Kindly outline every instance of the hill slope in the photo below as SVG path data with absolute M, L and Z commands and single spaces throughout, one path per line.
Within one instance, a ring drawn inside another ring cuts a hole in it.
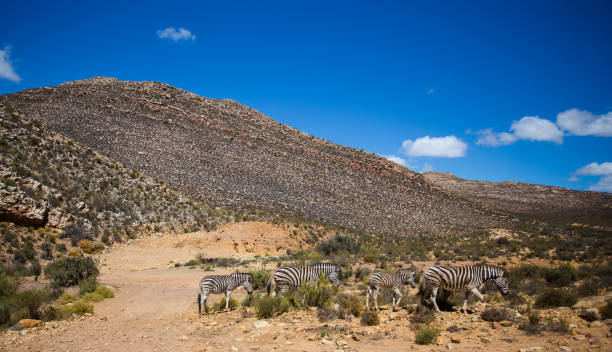
M 612 226 L 612 194 L 596 192 L 577 191 L 563 188 L 514 182 L 501 182 L 497 183 L 484 181 L 474 181 L 462 179 L 450 173 L 438 172 L 429 172 L 424 174 L 425 178 L 448 190 L 485 206 L 516 214 L 525 217 L 540 219 L 548 221 L 554 220 L 564 222 L 579 222 Z
M 111 157 L 181 189 L 191 196 L 220 204 L 241 207 L 259 207 L 383 234 L 447 233 L 456 228 L 463 232 L 473 228 L 496 226 L 503 222 L 500 218 L 428 182 L 420 175 L 376 155 L 337 145 L 311 136 L 275 121 L 254 110 L 232 101 L 209 99 L 157 82 L 125 82 L 110 78 L 95 78 L 67 83 L 56 87 L 34 89 L 0 97 L 35 118 L 48 124 L 57 131 Z

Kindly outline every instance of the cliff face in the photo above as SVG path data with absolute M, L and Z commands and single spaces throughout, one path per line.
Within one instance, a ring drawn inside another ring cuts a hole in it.
M 30 116 L 49 125 L 56 131 L 149 175 L 163 180 L 196 198 L 241 208 L 259 207 L 383 234 L 440 234 L 498 225 L 506 221 L 426 181 L 423 176 L 373 154 L 337 145 L 311 136 L 275 121 L 252 109 L 232 101 L 209 99 L 161 83 L 151 82 L 125 82 L 110 78 L 95 78 L 67 83 L 56 87 L 33 89 L 0 97 L 1 101 L 9 103 Z
M 450 173 L 438 172 L 428 172 L 423 175 L 428 180 L 449 191 L 487 207 L 501 210 L 524 217 L 550 221 L 556 221 L 568 223 L 573 222 L 596 224 L 607 226 L 612 226 L 612 194 L 596 192 L 577 191 L 563 188 L 514 182 L 498 182 L 476 181 L 461 179 Z

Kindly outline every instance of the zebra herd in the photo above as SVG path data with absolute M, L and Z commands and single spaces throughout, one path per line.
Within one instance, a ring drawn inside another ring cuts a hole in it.
M 453 266 L 444 266 L 436 265 L 428 267 L 422 274 L 420 282 L 422 288 L 431 290 L 430 298 L 437 312 L 441 312 L 436 302 L 437 291 L 441 288 L 451 291 L 457 291 L 465 289 L 465 298 L 462 310 L 467 313 L 467 300 L 471 292 L 481 300 L 485 299 L 477 288 L 487 282 L 492 281 L 504 297 L 508 292 L 508 282 L 505 271 L 501 268 L 486 264 L 475 264 L 477 265 Z M 338 286 L 340 281 L 341 269 L 337 264 L 329 263 L 321 263 L 298 267 L 285 266 L 277 269 L 268 281 L 266 288 L 269 296 L 273 284 L 276 284 L 275 293 L 285 295 L 289 287 L 297 287 L 307 283 L 315 282 L 322 275 L 326 276 L 334 285 Z M 201 306 L 204 305 L 207 313 L 206 300 L 210 293 L 226 293 L 225 308 L 227 310 L 231 292 L 237 287 L 244 286 L 248 294 L 253 293 L 253 275 L 246 273 L 235 273 L 228 275 L 212 275 L 206 276 L 200 281 L 198 297 L 198 311 L 201 315 Z M 393 290 L 393 307 L 400 302 L 402 295 L 400 290 L 403 285 L 410 284 L 414 289 L 416 285 L 414 279 L 416 272 L 408 269 L 398 269 L 395 273 L 391 274 L 380 271 L 374 271 L 369 278 L 369 286 L 366 298 L 366 306 L 369 310 L 369 297 L 373 292 L 375 307 L 379 311 L 377 295 L 380 288 L 387 288 Z M 426 290 L 419 290 L 425 295 Z

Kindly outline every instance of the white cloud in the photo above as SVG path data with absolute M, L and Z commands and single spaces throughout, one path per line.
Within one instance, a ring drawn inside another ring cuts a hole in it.
M 407 167 L 407 163 L 406 160 L 400 157 L 393 155 L 382 156 L 388 160 L 400 165 Z
M 511 144 L 517 141 L 518 137 L 513 134 L 505 132 L 499 133 L 493 132 L 491 128 L 475 132 L 480 135 L 480 136 L 476 142 L 477 145 L 498 146 L 502 146 Z
M 612 111 L 609 112 L 603 115 L 594 115 L 590 112 L 573 108 L 560 113 L 557 116 L 557 124 L 563 129 L 574 135 L 583 136 L 588 135 L 609 137 L 612 136 Z
M 432 171 L 434 170 L 433 165 L 429 164 L 430 163 L 425 163 L 423 167 L 422 168 L 421 173 L 423 173 L 427 172 Z
M 539 141 L 545 141 L 554 142 L 560 144 L 563 142 L 563 131 L 559 129 L 557 125 L 550 120 L 542 119 L 537 116 L 532 117 L 530 116 L 524 116 L 521 120 L 513 122 L 510 129 L 518 138 Z
M 466 156 L 467 144 L 454 136 L 438 137 L 434 137 L 424 136 L 413 141 L 409 140 L 405 140 L 402 144 L 401 150 L 405 155 L 412 156 L 448 157 L 450 158 Z
M 175 42 L 182 40 L 190 40 L 194 41 L 197 37 L 188 30 L 183 28 L 179 28 L 178 31 L 173 27 L 169 27 L 162 30 L 161 29 L 157 31 L 157 36 L 161 39 L 169 39 Z
M 427 92 L 428 95 L 431 95 L 435 93 L 435 89 L 434 88 L 430 88 Z
M 2 50 L 0 50 L 0 77 L 17 83 L 21 81 L 21 79 L 14 71 L 10 57 L 11 46 L 7 46 Z
M 581 180 L 577 177 L 572 175 L 572 177 L 571 175 L 568 179 L 568 181 L 573 182 L 577 182 Z
M 612 162 L 604 162 L 600 164 L 596 162 L 593 162 L 577 170 L 576 173 L 580 175 L 599 176 L 608 175 L 612 175 Z
M 612 192 L 612 175 L 608 175 L 600 178 L 600 180 L 596 184 L 589 187 L 589 190 L 593 191 L 606 192 Z

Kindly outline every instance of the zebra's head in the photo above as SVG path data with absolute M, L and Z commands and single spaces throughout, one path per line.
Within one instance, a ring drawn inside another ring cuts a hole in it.
M 494 282 L 496 287 L 504 297 L 508 294 L 508 280 L 504 271 L 502 271 L 501 275 L 494 279 Z
M 246 275 L 246 279 L 243 283 L 243 285 L 247 291 L 248 294 L 252 294 L 253 290 L 253 277 L 250 273 Z
M 329 279 L 335 286 L 339 286 L 339 282 L 341 274 L 341 267 L 335 264 L 331 264 L 329 273 L 326 275 Z
M 403 285 L 410 284 L 412 288 L 416 288 L 416 284 L 414 280 L 415 274 L 415 272 L 411 270 L 407 269 L 399 269 L 398 272 L 400 276 Z

